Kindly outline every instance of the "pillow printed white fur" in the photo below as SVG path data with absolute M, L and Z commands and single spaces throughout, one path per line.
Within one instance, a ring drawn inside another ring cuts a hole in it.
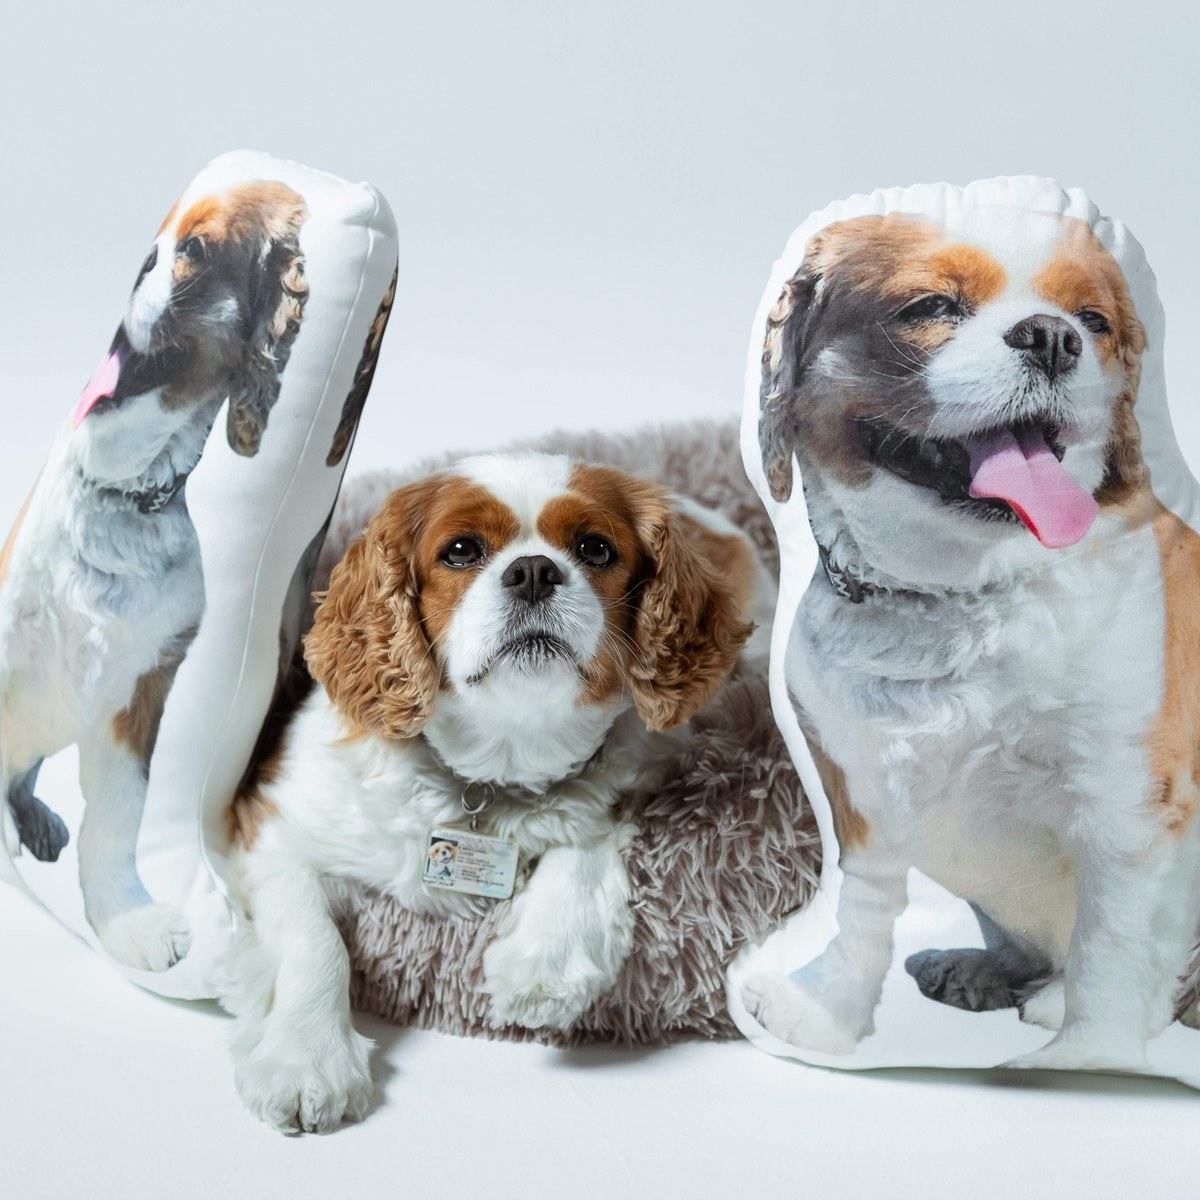
M 238 151 L 215 160 L 189 186 L 165 220 L 145 257 L 112 345 L 79 397 L 0 556 L 0 812 L 5 844 L 25 885 L 69 926 L 96 943 L 146 987 L 182 997 L 213 994 L 213 972 L 232 929 L 219 878 L 225 838 L 221 817 L 250 756 L 266 711 L 300 633 L 312 573 L 374 367 L 394 288 L 397 244 L 391 214 L 376 191 L 262 155 Z
M 995 1065 L 1160 1073 L 1200 1085 L 1196 968 L 1200 907 L 1200 553 L 1198 489 L 1173 438 L 1162 375 L 1163 316 L 1142 250 L 1120 222 L 1104 218 L 1081 192 L 1025 177 L 877 192 L 828 207 L 801 225 L 774 271 L 754 326 L 743 429 L 744 461 L 775 521 L 784 560 L 772 655 L 772 702 L 818 817 L 826 853 L 821 889 L 812 904 L 731 966 L 730 1008 L 741 1029 L 764 1050 L 830 1066 Z

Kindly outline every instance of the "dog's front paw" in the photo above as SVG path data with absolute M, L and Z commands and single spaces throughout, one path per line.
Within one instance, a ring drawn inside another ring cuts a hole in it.
M 561 980 L 546 978 L 534 978 L 521 987 L 500 989 L 493 984 L 485 984 L 485 991 L 492 993 L 486 1022 L 494 1029 L 514 1025 L 529 1029 L 549 1029 L 565 1030 L 571 1027 L 588 1007 L 590 998 L 563 984 Z
M 576 949 L 555 956 L 532 954 L 519 937 L 497 939 L 483 956 L 484 980 L 482 991 L 491 996 L 487 1021 L 493 1028 L 516 1025 L 529 1029 L 549 1028 L 563 1030 L 572 1026 L 602 991 L 612 983 L 616 972 L 592 961 Z
M 1026 1070 L 1083 1070 L 1135 1074 L 1149 1073 L 1152 1069 L 1145 1055 L 1144 1045 L 1132 1041 L 1124 1035 L 1118 1037 L 1108 1036 L 1102 1031 L 1096 1031 L 1077 1026 L 1062 1031 L 1042 1048 L 1005 1062 L 1004 1067 Z
M 147 971 L 160 972 L 167 970 L 185 957 L 190 947 L 191 933 L 187 919 L 175 908 L 166 904 L 152 903 L 122 913 L 96 925 L 96 931 L 105 950 L 112 958 L 126 966 Z
M 299 1045 L 287 1047 L 260 1045 L 235 1067 L 235 1082 L 241 1100 L 253 1115 L 280 1132 L 293 1134 L 305 1132 L 328 1133 L 346 1121 L 357 1121 L 365 1115 L 374 1092 L 368 1064 L 372 1042 L 353 1031 L 348 1037 L 340 1037 L 314 1053 Z
M 793 1046 L 832 1055 L 846 1055 L 852 1053 L 863 1036 L 872 1031 L 846 1018 L 840 1018 L 788 977 L 777 973 L 761 973 L 750 977 L 743 986 L 742 1001 L 748 1011 L 769 1034 Z

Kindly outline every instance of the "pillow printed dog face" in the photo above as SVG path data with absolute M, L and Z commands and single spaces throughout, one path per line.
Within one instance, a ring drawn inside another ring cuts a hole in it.
M 374 191 L 257 154 L 235 153 L 214 161 L 189 187 L 163 223 L 142 264 L 111 347 L 81 394 L 0 557 L 0 810 L 5 846 L 21 863 L 20 875 L 70 924 L 93 937 L 123 968 L 175 980 L 154 987 L 177 994 L 205 994 L 230 921 L 207 869 L 222 850 L 208 826 L 243 767 L 275 685 L 299 638 L 312 574 L 386 324 L 396 260 L 390 214 Z M 61 858 L 78 864 L 80 899 L 37 867 Z M 207 940 L 199 962 L 190 962 L 199 919 Z M 158 885 L 147 884 L 147 846 Z
M 770 1051 L 834 1065 L 951 1064 L 1085 1068 L 1200 1076 L 1195 958 L 1200 917 L 1200 609 L 1200 539 L 1191 526 L 1196 489 L 1173 444 L 1161 384 L 1161 319 L 1150 276 L 1134 240 L 1081 197 L 1043 181 L 1024 179 L 862 196 L 813 218 L 795 238 L 758 321 L 743 448 L 779 529 L 785 576 L 776 628 L 777 713 L 823 823 L 827 856 L 820 899 L 761 947 L 745 953 L 730 972 L 730 1005 L 743 1030 Z

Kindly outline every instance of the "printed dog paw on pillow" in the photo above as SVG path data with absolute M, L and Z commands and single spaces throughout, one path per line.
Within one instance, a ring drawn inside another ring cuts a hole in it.
M 1084 195 L 1032 177 L 881 192 L 833 205 L 801 225 L 776 268 L 758 317 L 743 426 L 743 456 L 778 529 L 783 565 L 772 672 L 783 677 L 775 710 L 821 822 L 826 855 L 821 893 L 771 938 L 739 956 L 728 975 L 731 1010 L 743 1031 L 767 1051 L 831 1065 L 995 1065 L 1153 1072 L 1200 1083 L 1200 1041 L 1192 1031 L 1200 907 L 1200 659 L 1198 489 L 1172 437 L 1162 372 L 1163 315 L 1141 249 L 1121 223 L 1103 217 Z
M 232 921 L 209 866 L 218 867 L 224 847 L 221 814 L 236 785 L 305 617 L 310 581 L 376 360 L 395 282 L 395 235 L 387 206 L 375 191 L 263 155 L 239 151 L 214 160 L 189 186 L 161 225 L 142 261 L 117 333 L 57 437 L 45 467 L 0 555 L 0 802 L 5 847 L 32 893 L 146 986 L 177 995 L 210 995 Z

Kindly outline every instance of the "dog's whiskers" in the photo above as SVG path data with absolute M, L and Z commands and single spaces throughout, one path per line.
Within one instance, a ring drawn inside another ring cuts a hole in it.
M 925 363 L 912 352 L 907 353 L 892 337 L 881 321 L 875 323 L 901 360 L 910 364 L 919 371 L 924 371 Z

